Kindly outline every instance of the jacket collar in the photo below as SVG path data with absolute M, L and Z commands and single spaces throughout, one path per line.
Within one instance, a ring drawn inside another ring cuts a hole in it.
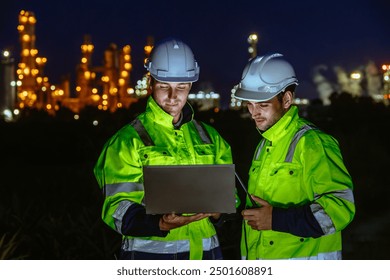
M 145 110 L 147 117 L 151 119 L 155 122 L 161 125 L 169 127 L 174 128 L 173 123 L 172 125 L 173 118 L 170 114 L 166 113 L 156 102 L 151 95 L 150 97 L 149 95 L 147 102 L 146 110 Z M 192 121 L 194 113 L 193 109 L 190 104 L 187 101 L 186 103 L 182 110 L 183 118 L 181 124 L 182 125 L 188 122 Z
M 291 124 L 299 118 L 298 113 L 298 108 L 295 106 L 291 106 L 290 108 L 279 121 L 263 133 L 260 133 L 264 138 L 272 142 L 277 142 L 284 137 L 285 137 L 288 132 L 289 132 L 288 129 Z

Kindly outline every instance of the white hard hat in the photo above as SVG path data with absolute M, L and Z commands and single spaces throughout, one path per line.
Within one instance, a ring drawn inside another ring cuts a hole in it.
M 268 54 L 270 55 L 259 56 L 250 60 L 244 69 L 241 80 L 236 89 L 234 96 L 237 99 L 249 101 L 260 102 L 266 101 L 271 99 L 278 94 L 286 89 L 288 86 L 293 84 L 298 85 L 298 81 L 295 75 L 295 72 L 291 64 L 284 59 L 282 54 L 278 53 Z
M 150 73 L 152 77 L 161 82 L 194 82 L 198 80 L 199 76 L 200 68 L 194 57 L 193 53 L 189 46 L 180 40 L 176 39 L 170 39 L 162 42 L 154 47 L 149 59 L 145 62 L 145 67 Z

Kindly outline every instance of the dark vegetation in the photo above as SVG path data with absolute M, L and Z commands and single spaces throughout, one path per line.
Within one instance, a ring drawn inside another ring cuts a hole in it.
M 105 141 L 121 127 L 133 119 L 144 108 L 144 102 L 139 102 L 129 110 L 123 109 L 112 114 L 91 108 L 87 108 L 81 112 L 79 121 L 74 121 L 72 112 L 62 109 L 54 118 L 37 111 L 26 111 L 16 123 L 0 123 L 0 259 L 114 259 L 120 245 L 121 237 L 103 223 L 100 217 L 102 196 L 94 177 L 92 169 Z M 382 104 L 374 103 L 369 97 L 353 98 L 347 94 L 334 94 L 331 106 L 322 106 L 319 102 L 315 102 L 301 111 L 303 115 L 339 141 L 346 165 L 354 180 L 357 211 L 354 221 L 343 232 L 343 259 L 389 259 L 390 211 L 388 206 L 390 193 L 389 159 L 390 108 Z M 197 112 L 196 117 L 215 126 L 231 145 L 237 170 L 245 183 L 253 152 L 260 138 L 250 118 L 240 118 L 244 111 L 222 111 L 218 113 L 210 112 Z M 239 259 L 240 220 L 236 216 L 227 221 L 219 231 L 225 259 Z M 98 126 L 91 125 L 94 119 L 100 121 Z

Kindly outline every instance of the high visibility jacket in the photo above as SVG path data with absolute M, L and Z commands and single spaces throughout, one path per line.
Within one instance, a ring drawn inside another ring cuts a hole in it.
M 143 183 L 143 165 L 182 165 L 205 164 L 232 164 L 231 148 L 215 129 L 206 124 L 193 121 L 193 111 L 188 102 L 183 109 L 183 118 L 182 125 L 176 129 L 172 123 L 173 117 L 162 110 L 152 97 L 148 98 L 146 111 L 137 117 L 138 122 L 126 125 L 107 141 L 94 169 L 96 178 L 105 195 L 102 216 L 103 220 L 112 228 L 123 235 L 122 249 L 147 253 L 172 254 L 190 252 L 190 259 L 201 259 L 203 251 L 211 250 L 219 246 L 218 240 L 214 226 L 208 218 L 165 232 L 160 231 L 158 225 L 159 215 L 143 215 L 144 221 L 127 219 L 135 208 L 138 212 L 143 203 L 144 194 Z M 125 229 L 129 226 L 128 223 L 141 223 L 131 235 L 126 235 Z M 137 125 L 142 125 L 147 135 L 139 135 L 136 129 Z M 210 139 L 212 143 L 204 143 L 205 132 Z M 199 124 L 204 129 L 196 129 Z M 147 137 L 151 141 L 144 141 Z
M 274 208 L 274 213 L 278 208 L 282 211 L 295 210 L 306 206 L 309 210 L 312 222 L 302 226 L 302 218 L 294 220 L 294 216 L 285 217 L 284 222 L 287 229 L 299 225 L 300 235 L 288 231 L 266 230 L 253 230 L 244 220 L 241 243 L 241 254 L 243 259 L 340 259 L 342 247 L 341 232 L 353 219 L 355 211 L 352 180 L 343 162 L 338 143 L 333 137 L 317 129 L 310 129 L 312 124 L 298 116 L 298 109 L 294 105 L 278 122 L 262 134 L 263 138 L 260 142 L 254 155 L 249 173 L 248 188 L 249 192 L 269 202 Z M 321 236 L 311 236 L 310 229 L 320 226 Z M 247 198 L 246 205 L 251 206 L 250 202 Z

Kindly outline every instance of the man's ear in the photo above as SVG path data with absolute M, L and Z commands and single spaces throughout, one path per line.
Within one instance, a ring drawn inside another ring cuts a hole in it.
M 285 109 L 289 108 L 292 105 L 293 101 L 293 93 L 290 91 L 286 91 L 283 96 L 283 104 L 282 104 Z
M 152 77 L 151 75 L 148 75 L 146 76 L 147 80 L 147 87 L 148 95 L 153 93 L 153 89 L 156 82 L 157 81 L 153 78 Z

